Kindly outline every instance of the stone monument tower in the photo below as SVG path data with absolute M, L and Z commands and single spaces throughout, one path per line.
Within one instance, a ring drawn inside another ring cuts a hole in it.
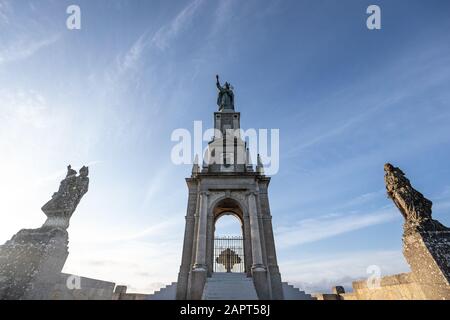
M 242 257 L 237 257 L 233 250 L 236 261 L 243 261 L 243 270 L 240 274 L 242 281 L 253 283 L 258 299 L 283 299 L 283 289 L 277 261 L 268 196 L 269 177 L 265 176 L 259 155 L 255 171 L 251 162 L 248 149 L 240 134 L 240 113 L 235 111 L 233 88 L 227 82 L 222 88 L 217 75 L 217 87 L 219 91 L 217 102 L 220 111 L 214 113 L 214 136 L 209 143 L 202 166 L 194 162 L 191 177 L 186 179 L 189 192 L 181 267 L 178 277 L 176 298 L 182 300 L 187 299 L 202 300 L 206 283 L 215 275 L 214 263 L 231 251 L 230 247 L 223 251 L 219 257 L 215 257 L 214 242 L 215 223 L 222 215 L 233 215 L 239 219 L 242 229 Z M 227 264 L 227 271 L 230 272 L 232 265 Z

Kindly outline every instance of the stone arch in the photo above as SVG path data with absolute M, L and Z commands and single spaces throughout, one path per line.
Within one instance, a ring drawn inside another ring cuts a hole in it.
M 240 201 L 236 199 L 231 197 L 223 196 L 215 201 L 212 205 L 210 209 L 212 213 L 214 220 L 214 225 L 220 217 L 227 214 L 231 214 L 235 216 L 241 223 L 241 225 L 244 225 L 244 217 L 246 208 L 244 208 Z
M 252 259 L 251 254 L 250 230 L 247 207 L 244 202 L 245 196 L 240 199 L 229 192 L 223 194 L 212 201 L 208 208 L 210 219 L 210 227 L 211 233 L 209 239 L 210 239 L 208 259 L 210 261 L 209 266 L 209 272 L 212 272 L 213 266 L 215 227 L 217 221 L 225 215 L 232 215 L 237 218 L 241 225 L 243 241 L 245 271 L 249 276 L 251 272 Z

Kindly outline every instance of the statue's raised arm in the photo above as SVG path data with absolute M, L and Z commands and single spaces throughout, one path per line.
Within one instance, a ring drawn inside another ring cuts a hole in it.
M 223 89 L 221 85 L 220 86 L 219 75 L 216 75 L 216 85 L 219 91 L 222 91 Z

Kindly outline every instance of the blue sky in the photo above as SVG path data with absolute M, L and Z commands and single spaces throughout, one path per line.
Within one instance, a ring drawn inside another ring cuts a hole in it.
M 0 217 L 0 242 L 4 242 L 20 229 L 39 227 L 45 218 L 40 208 L 57 189 L 68 163 L 78 168 L 85 163 L 90 165 L 91 187 L 70 221 L 70 255 L 64 271 L 130 285 L 130 291 L 151 292 L 164 284 L 175 281 L 180 263 L 187 194 L 184 178 L 190 174 L 190 166 L 174 166 L 170 160 L 171 132 L 179 127 L 192 130 L 194 119 L 212 126 L 212 114 L 216 109 L 215 73 L 235 87 L 236 105 L 244 128 L 280 128 L 280 170 L 272 179 L 270 190 L 271 208 L 282 277 L 310 291 L 327 290 L 331 285 L 350 284 L 351 280 L 365 278 L 367 266 L 378 265 L 383 275 L 409 271 L 401 251 L 402 217 L 384 194 L 383 164 L 388 161 L 402 168 L 418 190 L 434 202 L 434 217 L 450 226 L 450 125 L 450 3 L 444 0 L 418 1 L 287 1 L 230 0 L 152 1 L 52 1 L 0 0 Z M 66 6 L 76 3 L 81 7 L 83 29 L 71 31 L 66 28 Z M 366 7 L 376 3 L 382 8 L 382 30 L 370 31 L 366 28 Z M 223 233 L 237 229 L 230 221 L 221 221 Z

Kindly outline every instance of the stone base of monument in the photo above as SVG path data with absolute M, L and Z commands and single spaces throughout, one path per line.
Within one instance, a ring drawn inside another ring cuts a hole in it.
M 253 283 L 253 279 L 244 273 L 212 273 L 212 276 L 207 278 L 201 298 L 203 300 L 258 300 L 258 298 L 255 287 Z M 177 291 L 177 283 L 174 282 L 156 291 L 152 294 L 126 293 L 126 286 L 117 286 L 114 295 L 114 300 L 175 300 Z M 282 289 L 285 300 L 314 300 L 311 296 L 286 282 L 282 282 Z
M 41 228 L 33 229 L 24 229 L 20 231 L 0 247 L 0 300 L 14 300 L 25 299 L 29 300 L 40 299 L 50 299 L 55 287 L 61 280 L 61 273 L 68 255 L 68 229 L 70 219 L 81 199 L 88 190 L 89 180 L 87 167 L 81 167 L 79 176 L 69 165 L 66 177 L 61 181 L 59 189 L 41 209 L 48 218 Z
M 285 297 L 285 285 L 288 283 L 282 283 L 281 275 L 277 266 L 275 267 L 269 266 L 268 271 L 269 269 L 270 280 L 272 295 L 272 299 L 275 300 L 291 300 Z M 303 297 L 302 299 L 299 300 L 303 300 Z
M 189 293 L 187 299 L 190 300 L 200 300 L 202 296 L 207 277 L 207 273 L 206 269 L 198 268 L 200 269 L 195 269 L 191 271 L 189 278 L 189 285 L 188 283 L 189 288 L 188 293 Z
M 68 235 L 66 231 L 61 229 L 49 229 L 44 227 L 39 229 L 23 230 L 19 231 L 13 238 L 0 247 L 0 299 L 5 300 L 30 299 L 49 299 L 49 294 L 52 288 L 59 280 L 60 274 L 68 255 Z
M 426 299 L 441 299 L 450 300 L 450 230 L 425 231 L 413 231 L 405 230 L 403 237 L 403 252 L 406 259 L 410 265 L 416 283 L 418 284 Z
M 213 273 L 212 277 L 208 278 L 204 290 L 202 297 L 202 300 L 258 300 L 258 298 L 252 278 L 248 278 L 245 273 Z
M 254 285 L 259 299 L 262 300 L 270 300 L 271 295 L 270 295 L 268 278 L 267 277 L 267 272 L 264 268 L 260 267 L 253 267 L 252 270 L 252 276 Z

